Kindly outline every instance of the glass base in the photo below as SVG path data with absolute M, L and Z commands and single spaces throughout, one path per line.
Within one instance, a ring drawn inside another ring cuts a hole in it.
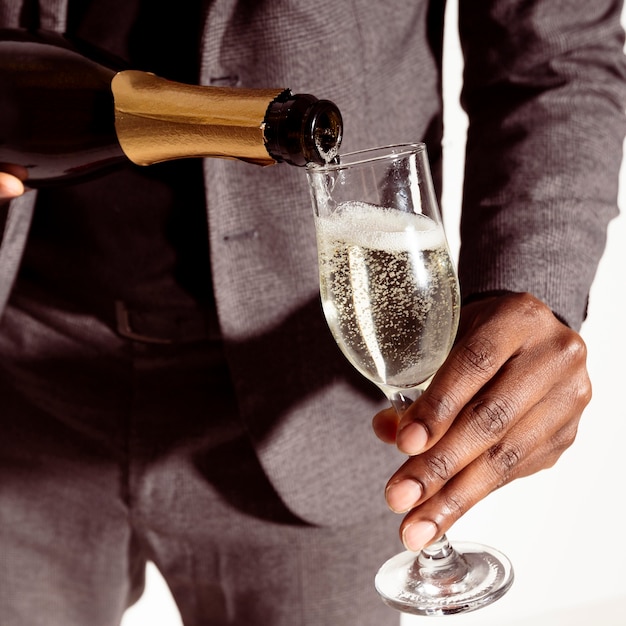
M 511 586 L 514 578 L 512 565 L 506 556 L 493 548 L 471 543 L 457 543 L 453 549 L 444 537 L 419 553 L 406 551 L 391 558 L 382 566 L 376 576 L 375 587 L 385 603 L 402 612 L 425 616 L 438 616 L 469 612 L 490 604 L 506 593 Z

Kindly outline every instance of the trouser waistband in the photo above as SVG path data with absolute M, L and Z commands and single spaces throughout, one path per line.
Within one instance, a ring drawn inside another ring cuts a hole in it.
M 123 300 L 116 300 L 103 298 L 99 301 L 82 303 L 61 298 L 49 291 L 19 280 L 11 296 L 13 302 L 29 310 L 36 310 L 47 307 L 62 311 L 93 316 L 104 322 L 120 336 L 135 341 L 154 344 L 166 344 L 189 343 L 206 340 L 221 340 L 221 333 L 215 303 L 211 301 L 203 304 L 154 303 L 144 305 L 131 303 Z

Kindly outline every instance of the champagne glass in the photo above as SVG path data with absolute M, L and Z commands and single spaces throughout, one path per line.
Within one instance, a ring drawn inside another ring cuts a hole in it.
M 340 349 L 357 370 L 383 391 L 399 415 L 420 395 L 421 391 L 449 354 L 457 330 L 460 304 L 458 280 L 450 257 L 424 144 L 416 143 L 378 148 L 346 154 L 324 165 L 309 164 L 306 169 L 313 205 L 318 247 L 321 300 L 327 323 Z M 374 582 L 385 603 L 401 611 L 421 615 L 441 615 L 472 611 L 501 597 L 512 586 L 513 570 L 508 558 L 490 547 L 464 543 L 452 547 L 444 535 L 418 553 L 407 551 L 393 557 L 381 567 Z

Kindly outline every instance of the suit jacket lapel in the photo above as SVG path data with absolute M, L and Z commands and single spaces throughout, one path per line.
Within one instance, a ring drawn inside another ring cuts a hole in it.
M 25 26 L 38 26 L 33 24 L 24 24 L 23 21 L 28 12 L 28 9 L 33 8 L 33 12 L 37 12 L 39 16 L 39 27 L 45 29 L 60 31 L 65 30 L 68 0 L 47 0 L 43 3 L 38 0 L 0 0 L 0 22 L 6 28 Z
M 0 281 L 0 316 L 3 312 L 17 274 L 31 221 L 34 207 L 35 193 L 31 192 L 13 201 L 0 212 L 6 214 L 0 247 L 0 269 L 2 277 Z
M 36 198 L 36 192 L 32 191 L 13 201 L 0 212 L 0 224 L 4 224 L 0 246 L 0 316 L 4 310 L 18 271 L 31 222 Z M 63 31 L 66 23 L 67 7 L 67 0 L 50 0 L 39 4 L 39 27 L 50 30 Z M 27 26 L 22 23 L 27 5 L 26 1 L 14 0 L 0 0 L 0 22 L 7 27 Z
M 40 28 L 62 32 L 65 30 L 67 18 L 68 0 L 48 0 L 39 3 Z

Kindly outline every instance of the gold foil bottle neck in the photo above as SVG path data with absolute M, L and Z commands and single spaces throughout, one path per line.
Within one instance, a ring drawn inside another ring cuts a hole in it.
M 269 165 L 276 162 L 266 151 L 264 136 L 264 120 L 269 104 L 284 90 L 280 89 L 255 89 L 195 86 L 170 81 L 145 72 L 129 70 L 115 74 L 112 83 L 117 137 L 123 151 L 130 160 L 139 165 L 150 165 L 158 162 L 189 157 L 215 157 L 237 159 L 261 165 Z

